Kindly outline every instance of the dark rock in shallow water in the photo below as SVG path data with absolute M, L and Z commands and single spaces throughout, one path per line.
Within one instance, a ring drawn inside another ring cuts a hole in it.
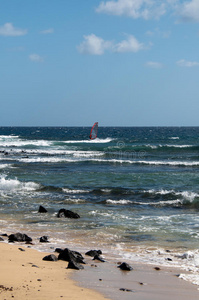
M 166 258 L 167 261 L 172 261 L 172 259 L 170 258 Z
M 69 250 L 70 249 L 66 248 L 59 254 L 58 259 L 61 260 L 68 261 L 68 262 L 72 261 L 74 262 L 81 263 L 85 264 L 86 263 L 82 260 L 84 259 L 82 255 L 78 252 Z
M 15 233 L 17 234 L 12 234 L 8 236 L 8 241 L 11 242 L 16 242 L 14 241 L 21 242 L 31 242 L 32 240 L 32 238 L 31 238 L 25 234 L 19 233 Z
M 128 264 L 124 262 L 122 264 L 117 267 L 120 268 L 120 269 L 126 271 L 130 271 L 134 269 Z
M 64 217 L 67 218 L 72 218 L 77 219 L 81 217 L 76 213 L 69 210 L 64 209 L 60 209 L 57 215 L 58 218 Z
M 48 239 L 48 237 L 47 236 L 44 236 L 40 237 L 40 242 L 45 243 L 49 242 Z
M 81 270 L 79 269 L 84 269 L 84 267 L 80 264 L 77 262 L 73 261 L 69 261 L 68 266 L 67 268 L 72 269 Z
M 102 253 L 102 251 L 100 250 L 91 250 L 87 252 L 84 254 L 92 257 L 95 257 L 97 255 L 101 255 Z
M 95 255 L 93 259 L 93 260 L 97 260 L 103 262 L 105 262 L 105 260 L 98 255 Z
M 44 257 L 43 256 L 43 260 L 48 261 L 56 261 L 59 259 L 53 254 L 49 254 L 51 255 L 48 255 Z
M 0 241 L 4 241 L 5 240 L 1 237 L 0 236 Z
M 41 213 L 47 213 L 46 207 L 45 209 L 44 207 L 40 205 L 38 212 Z

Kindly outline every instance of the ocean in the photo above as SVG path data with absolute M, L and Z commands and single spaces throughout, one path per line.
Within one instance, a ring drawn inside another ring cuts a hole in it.
M 19 232 L 26 233 L 34 239 L 34 248 L 44 251 L 58 247 L 66 247 L 77 250 L 86 251 L 93 249 L 101 249 L 106 258 L 113 258 L 122 259 L 130 262 L 134 261 L 183 268 L 186 272 L 180 277 L 199 285 L 199 127 L 99 127 L 97 140 L 89 140 L 90 128 L 86 127 L 0 127 L 0 232 L 9 234 Z M 80 214 L 80 219 L 57 218 L 58 211 L 63 208 Z M 42 235 L 47 235 L 50 243 L 45 244 L 38 241 Z M 37 213 L 40 205 L 44 206 L 48 210 L 46 214 Z

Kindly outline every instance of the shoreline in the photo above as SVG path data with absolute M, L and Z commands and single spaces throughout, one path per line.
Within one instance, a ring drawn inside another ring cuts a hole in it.
M 119 299 L 128 300 L 132 299 L 139 300 L 168 300 L 185 300 L 188 296 L 190 300 L 195 300 L 199 295 L 198 287 L 175 276 L 183 271 L 175 268 L 158 267 L 153 265 L 142 264 L 137 262 L 132 262 L 133 271 L 123 271 L 118 268 L 118 262 L 111 260 L 103 263 L 86 256 L 85 261 L 84 270 L 75 270 L 67 269 L 68 262 L 60 260 L 53 262 L 42 260 L 45 255 L 52 254 L 52 250 L 49 245 L 49 252 L 40 252 L 27 245 L 20 243 L 13 244 L 5 242 L 0 242 L 0 262 L 1 266 L 0 281 L 0 294 L 2 298 L 7 300 L 15 298 L 24 300 L 29 299 L 82 299 L 87 300 L 91 299 L 100 300 L 108 299 L 119 300 Z
M 117 265 L 114 261 L 103 265 L 100 263 L 96 263 L 97 267 L 92 269 L 88 267 L 85 268 L 84 275 L 77 273 L 72 273 L 72 278 L 78 282 L 80 286 L 83 286 L 89 288 L 93 288 L 112 300 L 153 300 L 187 300 L 185 299 L 193 300 L 197 299 L 199 295 L 199 291 L 196 285 L 179 278 L 179 274 L 183 271 L 178 268 L 157 267 L 157 265 L 148 265 L 135 262 L 131 263 L 133 270 L 129 272 L 120 270 L 117 269 Z

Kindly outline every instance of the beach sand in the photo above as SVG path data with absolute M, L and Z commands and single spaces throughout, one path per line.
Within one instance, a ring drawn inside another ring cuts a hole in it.
M 52 250 L 48 253 L 44 253 L 30 248 L 26 245 L 12 244 L 0 241 L 0 300 L 18 299 L 22 300 L 41 299 L 63 299 L 102 300 L 106 299 L 139 300 L 186 300 L 184 299 L 194 300 L 199 298 L 199 292 L 196 286 L 180 279 L 176 275 L 181 271 L 171 268 L 161 268 L 156 271 L 155 266 L 142 264 L 131 264 L 134 270 L 130 271 L 121 271 L 118 267 L 117 262 L 105 262 L 93 261 L 91 257 L 86 257 L 86 265 L 84 265 L 84 270 L 71 270 L 67 269 L 68 262 L 62 261 L 51 262 L 42 260 L 45 255 L 52 254 Z
M 93 287 L 97 290 L 113 300 L 155 300 L 194 300 L 199 299 L 199 292 L 198 287 L 177 277 L 180 273 L 184 273 L 186 271 L 172 267 L 168 268 L 161 266 L 150 265 L 137 263 L 130 263 L 134 270 L 130 271 L 123 271 L 117 268 L 119 264 L 107 262 L 105 263 L 95 262 L 96 267 L 90 268 L 87 264 L 81 274 L 79 273 L 74 273 L 73 278 L 79 282 L 81 282 L 83 286 L 91 288 Z M 92 277 L 92 281 L 88 279 Z
M 64 261 L 51 262 L 42 260 L 46 253 L 35 251 L 37 250 L 30 249 L 26 246 L 7 244 L 3 242 L 0 242 L 0 300 L 16 299 L 25 300 L 37 299 L 41 300 L 48 299 L 69 299 L 74 300 L 78 299 L 87 300 L 104 300 L 105 298 L 97 292 L 77 286 L 74 281 L 69 278 L 73 271 L 66 268 L 68 263 Z M 26 250 L 24 251 L 18 250 L 20 248 Z

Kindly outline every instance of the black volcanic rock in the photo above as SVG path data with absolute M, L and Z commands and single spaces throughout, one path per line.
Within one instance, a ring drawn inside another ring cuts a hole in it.
M 64 209 L 60 209 L 57 215 L 58 218 L 64 217 L 67 218 L 72 218 L 77 219 L 81 217 L 76 213 L 69 210 Z
M 95 257 L 97 255 L 101 255 L 102 253 L 102 251 L 100 250 L 91 250 L 87 252 L 84 254 L 92 257 Z
M 81 264 L 74 261 L 69 261 L 67 269 L 68 268 L 69 269 L 73 269 L 77 270 L 84 269 L 84 268 Z
M 59 259 L 53 254 L 49 254 L 51 255 L 48 255 L 44 257 L 43 256 L 43 260 L 48 261 L 56 261 Z
M 8 241 L 11 242 L 16 242 L 14 241 L 21 242 L 31 242 L 32 240 L 33 239 L 25 234 L 19 233 L 15 233 L 17 234 L 12 234 L 8 236 Z
M 64 251 L 65 250 L 61 248 L 57 248 L 56 247 L 55 252 L 60 253 Z
M 40 242 L 43 243 L 48 243 L 49 241 L 48 242 L 48 237 L 47 236 L 43 236 L 41 237 L 40 238 Z
M 105 262 L 105 260 L 98 255 L 95 255 L 93 259 L 93 260 L 97 260 L 101 262 Z
M 44 207 L 40 205 L 38 212 L 41 213 L 47 213 L 46 207 L 45 209 Z
M 128 264 L 124 262 L 122 264 L 117 267 L 120 268 L 120 269 L 126 271 L 130 271 L 134 269 Z
M 81 263 L 85 264 L 86 263 L 82 260 L 84 259 L 82 255 L 79 252 L 70 250 L 67 248 L 66 248 L 61 252 L 60 253 L 58 257 L 59 260 L 62 260 L 70 262 L 71 261 L 79 263 Z

